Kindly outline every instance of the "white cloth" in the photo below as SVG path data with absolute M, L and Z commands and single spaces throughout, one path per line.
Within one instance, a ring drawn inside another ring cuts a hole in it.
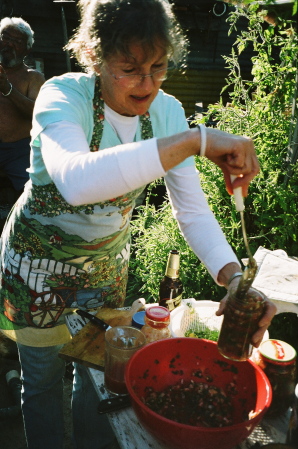
M 270 299 L 274 302 L 277 307 L 277 313 L 290 312 L 298 314 L 298 260 L 289 257 L 285 251 L 281 250 L 270 251 L 260 246 L 254 255 L 254 257 L 258 265 L 258 269 L 256 277 L 252 286 L 261 291 Z

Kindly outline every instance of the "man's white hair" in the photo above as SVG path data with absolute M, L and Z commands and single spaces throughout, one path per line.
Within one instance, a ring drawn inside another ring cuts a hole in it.
M 22 18 L 14 17 L 8 18 L 10 17 L 4 17 L 0 22 L 0 34 L 7 26 L 12 26 L 16 28 L 21 32 L 27 36 L 27 49 L 31 49 L 33 45 L 34 41 L 34 33 L 29 24 L 24 20 Z

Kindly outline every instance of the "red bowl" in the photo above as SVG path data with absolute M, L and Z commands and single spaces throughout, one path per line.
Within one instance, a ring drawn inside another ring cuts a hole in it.
M 267 377 L 259 367 L 251 361 L 239 362 L 233 362 L 220 355 L 217 348 L 217 343 L 207 340 L 194 338 L 172 338 L 154 342 L 146 345 L 135 353 L 128 363 L 125 374 L 126 384 L 132 403 L 133 408 L 140 422 L 158 441 L 170 449 L 214 449 L 218 447 L 222 449 L 230 449 L 246 439 L 263 417 L 271 402 L 272 393 L 270 384 Z M 200 427 L 183 424 L 165 418 L 153 411 L 143 403 L 142 398 L 146 397 L 146 388 L 151 387 L 158 392 L 168 386 L 176 384 L 180 379 L 204 382 L 208 382 L 224 389 L 231 381 L 236 384 L 237 393 L 233 399 L 234 414 L 233 419 L 234 424 L 226 427 Z M 193 371 L 200 369 L 204 377 L 199 379 L 193 376 Z M 247 416 L 250 411 L 256 412 L 252 419 L 243 421 L 243 416 Z

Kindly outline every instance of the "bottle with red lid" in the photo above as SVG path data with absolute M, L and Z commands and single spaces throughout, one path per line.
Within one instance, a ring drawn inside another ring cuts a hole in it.
M 145 334 L 147 343 L 171 337 L 171 333 L 169 328 L 170 320 L 170 312 L 167 308 L 160 306 L 152 306 L 147 309 L 145 315 L 145 324 L 141 330 Z
M 269 379 L 272 389 L 272 401 L 267 414 L 269 416 L 279 415 L 288 410 L 293 405 L 295 398 L 296 374 L 296 351 L 290 344 L 280 340 L 270 339 L 263 342 L 260 346 L 255 361 L 263 370 Z

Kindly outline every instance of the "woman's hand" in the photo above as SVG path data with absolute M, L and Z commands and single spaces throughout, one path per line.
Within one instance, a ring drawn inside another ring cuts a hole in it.
M 219 166 L 223 172 L 226 184 L 227 191 L 231 194 L 233 194 L 233 189 L 241 186 L 243 196 L 247 196 L 249 183 L 256 176 L 259 171 L 259 163 L 254 148 L 253 141 L 249 138 L 228 133 L 212 128 L 206 128 L 207 136 L 206 151 L 205 153 L 206 157 Z M 230 175 L 232 174 L 238 176 L 233 183 L 233 188 L 232 185 Z
M 272 320 L 276 313 L 277 308 L 272 301 L 270 301 L 264 294 L 265 302 L 265 311 L 262 317 L 259 322 L 259 328 L 252 337 L 251 343 L 254 347 L 258 347 L 261 343 L 263 339 L 264 335 L 266 331 L 270 325 Z M 228 292 L 227 295 L 220 301 L 219 308 L 216 313 L 217 316 L 220 316 L 224 314 L 224 310 L 226 305 L 226 303 L 228 296 Z M 240 277 L 236 277 L 231 283 L 229 287 L 235 289 L 240 281 Z

